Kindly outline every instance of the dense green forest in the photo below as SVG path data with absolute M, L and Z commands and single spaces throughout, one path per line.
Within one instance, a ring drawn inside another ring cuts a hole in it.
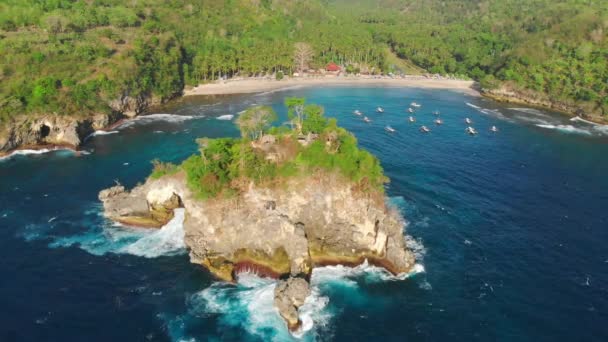
M 3 0 L 0 4 L 0 121 L 23 113 L 50 113 L 82 115 L 109 110 L 108 102 L 122 95 L 151 95 L 168 100 L 185 87 L 223 77 L 273 74 L 279 70 L 288 74 L 295 70 L 294 45 L 300 42 L 308 44 L 312 51 L 311 67 L 320 67 L 332 60 L 353 70 L 367 70 L 374 73 L 400 73 L 397 57 L 431 73 L 464 75 L 479 81 L 485 87 L 509 86 L 545 94 L 552 99 L 575 104 L 597 114 L 608 115 L 608 0 L 309 0 L 172 0 L 88 0 Z

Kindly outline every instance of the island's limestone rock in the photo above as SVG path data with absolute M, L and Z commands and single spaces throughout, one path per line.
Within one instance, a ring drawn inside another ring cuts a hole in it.
M 285 320 L 290 330 L 296 330 L 301 326 L 301 322 L 299 318 L 298 311 L 299 307 L 305 303 L 306 298 L 310 295 L 311 291 L 308 283 L 302 278 L 297 278 L 291 277 L 287 280 L 283 280 L 279 281 L 274 290 L 274 304 L 282 318 Z
M 405 248 L 403 230 L 404 224 L 398 213 L 387 208 L 383 198 L 356 189 L 352 183 L 333 173 L 320 173 L 292 179 L 279 187 L 251 185 L 238 196 L 213 198 L 204 200 L 196 198 L 187 186 L 185 174 L 181 172 L 156 179 L 151 179 L 128 192 L 121 186 L 114 186 L 99 193 L 107 218 L 126 224 L 159 228 L 171 218 L 168 214 L 176 207 L 184 207 L 186 214 L 184 223 L 185 243 L 189 249 L 191 262 L 203 265 L 219 278 L 233 282 L 236 274 L 249 269 L 261 275 L 278 278 L 290 277 L 309 278 L 313 267 L 334 264 L 357 265 L 367 260 L 371 263 L 385 268 L 394 274 L 408 272 L 414 264 L 413 254 Z M 300 293 L 300 280 L 293 280 L 278 287 L 276 302 L 286 309 L 280 312 L 291 328 L 298 327 L 293 313 L 301 302 L 291 289 Z

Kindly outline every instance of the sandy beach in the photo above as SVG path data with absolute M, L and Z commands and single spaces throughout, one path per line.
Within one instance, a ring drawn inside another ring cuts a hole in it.
M 184 90 L 184 96 L 203 95 L 215 95 L 238 94 L 263 92 L 301 87 L 320 86 L 366 86 L 389 87 L 410 87 L 444 89 L 456 89 L 468 94 L 478 96 L 479 94 L 473 87 L 474 81 L 457 80 L 451 79 L 430 78 L 415 76 L 403 78 L 374 77 L 349 77 L 322 76 L 318 77 L 287 78 L 279 81 L 273 79 L 265 78 L 232 79 L 224 81 L 217 81 L 213 83 L 202 84 L 192 88 Z

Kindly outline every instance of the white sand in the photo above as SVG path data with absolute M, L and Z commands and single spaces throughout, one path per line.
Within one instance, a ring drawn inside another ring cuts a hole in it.
M 321 76 L 319 77 L 286 78 L 280 81 L 264 78 L 234 79 L 199 85 L 193 88 L 184 90 L 184 96 L 201 95 L 218 95 L 233 94 L 254 93 L 271 91 L 292 88 L 316 86 L 367 86 L 390 87 L 413 87 L 420 88 L 453 89 L 461 90 L 466 93 L 472 95 L 480 95 L 477 91 L 473 89 L 474 81 L 469 81 L 446 79 L 437 79 L 415 76 L 403 78 L 374 77 L 349 77 Z

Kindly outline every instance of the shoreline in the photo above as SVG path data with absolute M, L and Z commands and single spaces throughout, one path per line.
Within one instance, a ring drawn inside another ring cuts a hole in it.
M 70 151 L 79 156 L 82 152 L 80 149 L 68 144 L 41 144 L 39 145 L 25 145 L 18 148 L 7 151 L 0 151 L 0 161 L 9 159 L 14 155 L 19 154 L 26 151 L 31 151 L 34 155 L 36 152 L 45 153 L 55 151 Z
M 401 78 L 375 77 L 349 77 L 327 76 L 320 76 L 317 77 L 286 78 L 282 80 L 276 80 L 268 78 L 258 78 L 232 79 L 199 85 L 188 89 L 184 89 L 183 97 L 194 96 L 224 95 L 258 93 L 314 86 L 367 86 L 390 87 L 405 87 L 420 88 L 461 90 L 468 95 L 477 96 L 482 96 L 474 87 L 477 83 L 472 81 L 438 78 L 429 78 L 420 76 Z

